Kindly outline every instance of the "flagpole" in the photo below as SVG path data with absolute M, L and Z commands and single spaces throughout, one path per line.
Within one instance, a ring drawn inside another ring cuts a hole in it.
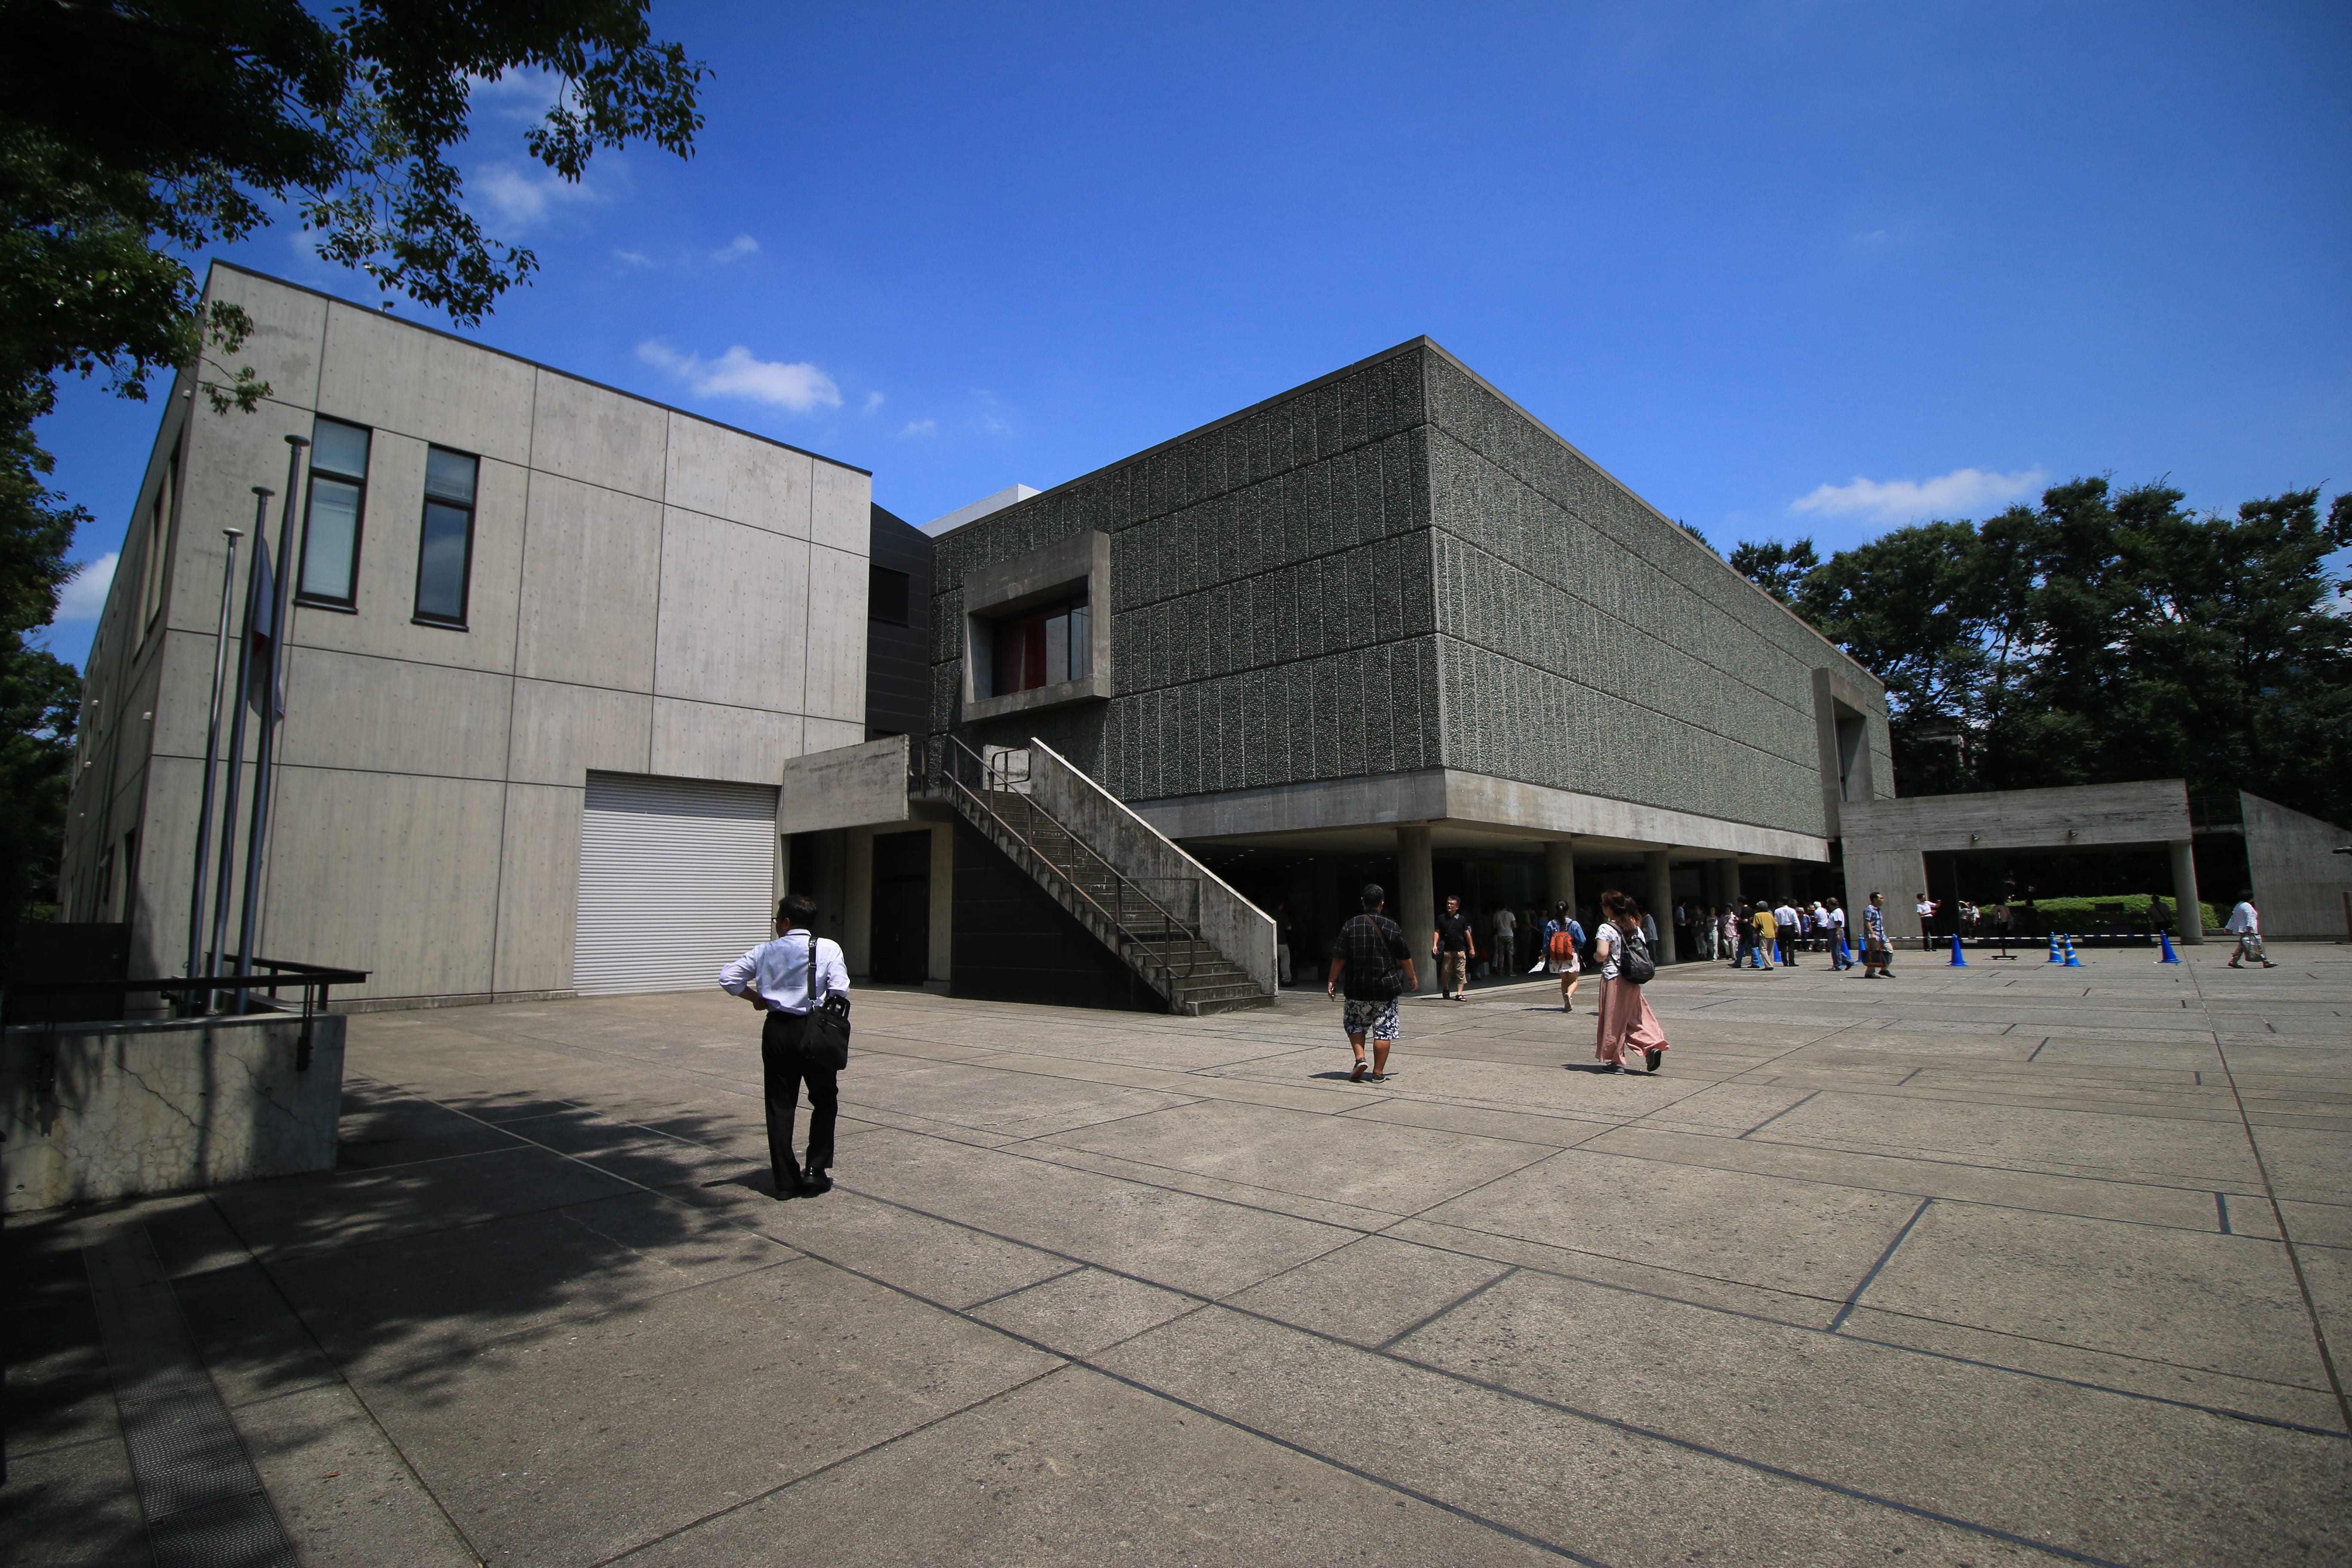
M 190 909 L 186 975 L 192 981 L 197 977 L 201 963 L 205 898 L 218 755 L 218 746 L 237 543 L 244 531 L 229 528 L 222 530 L 226 544 L 203 776 Z M 256 486 L 257 535 L 266 521 L 266 506 L 271 491 Z M 183 1014 L 198 1012 L 196 994 L 190 992 L 183 995 Z
M 264 683 L 256 758 L 254 803 L 249 820 L 237 973 L 241 982 L 252 975 L 260 865 L 265 847 L 274 762 L 274 739 L 290 609 L 289 595 L 296 563 L 292 558 L 302 453 L 310 442 L 301 436 L 286 436 L 289 449 L 287 488 L 283 504 L 268 635 L 269 651 Z M 236 1011 L 241 1016 L 247 1006 L 251 987 L 241 983 L 236 991 Z
M 238 641 L 221 824 L 222 845 L 213 904 L 210 950 L 205 964 L 205 979 L 220 976 L 231 897 L 235 884 L 235 835 L 242 769 L 245 724 L 252 667 L 251 647 L 256 619 L 261 609 L 263 581 L 268 565 L 267 490 L 257 500 L 256 544 L 248 572 L 242 630 Z M 218 1000 L 217 987 L 205 992 L 205 1012 L 213 1011 Z

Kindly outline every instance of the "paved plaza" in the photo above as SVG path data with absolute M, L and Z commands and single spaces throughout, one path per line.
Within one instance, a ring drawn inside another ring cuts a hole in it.
M 1908 955 L 1886 984 L 1806 966 L 1766 975 L 1686 965 L 1651 988 L 1674 1046 L 1657 1077 L 1592 1072 L 1592 1014 L 1560 1015 L 1541 982 L 1409 1004 L 1391 1082 L 1351 1086 L 1336 1008 L 1317 994 L 1202 1020 L 861 993 L 835 1192 L 784 1204 L 767 1196 L 753 1015 L 716 993 L 361 1016 L 352 1021 L 341 1171 L 11 1224 L 9 1560 L 47 1565 L 148 1562 L 138 1490 L 163 1486 L 121 1433 L 118 1393 L 174 1355 L 216 1389 L 278 1519 L 309 1565 L 1295 1564 L 2342 1563 L 2352 1560 L 2352 1446 L 2339 1383 L 2352 1335 L 2352 949 L 2294 944 L 2274 971 L 2227 972 L 2215 947 L 2167 969 L 2140 949 L 2097 952 L 2081 968 Z

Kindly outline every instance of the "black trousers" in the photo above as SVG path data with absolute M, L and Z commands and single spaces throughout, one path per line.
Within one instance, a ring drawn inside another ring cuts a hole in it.
M 811 1107 L 805 1160 L 822 1170 L 833 1164 L 838 1101 L 835 1068 L 806 1065 L 801 1047 L 811 1026 L 809 1016 L 772 1010 L 765 1015 L 761 1045 L 768 1138 L 772 1169 L 780 1186 L 791 1186 L 790 1177 L 800 1169 L 793 1154 L 793 1134 L 801 1085 L 805 1082 Z

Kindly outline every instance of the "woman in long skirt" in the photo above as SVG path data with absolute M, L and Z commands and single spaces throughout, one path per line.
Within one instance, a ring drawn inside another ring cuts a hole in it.
M 1639 1051 L 1647 1072 L 1657 1073 L 1668 1043 L 1646 998 L 1643 987 L 1620 975 L 1620 961 L 1632 944 L 1641 942 L 1638 914 L 1632 900 L 1622 891 L 1611 890 L 1602 895 L 1603 920 L 1595 935 L 1595 960 L 1601 975 L 1596 1055 L 1606 1072 L 1624 1071 L 1628 1051 Z

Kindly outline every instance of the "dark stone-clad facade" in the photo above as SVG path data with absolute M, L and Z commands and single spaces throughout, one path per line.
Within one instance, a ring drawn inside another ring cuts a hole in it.
M 1864 697 L 1875 794 L 1891 794 L 1884 696 L 1875 679 L 1675 524 L 1427 339 L 1417 340 L 955 530 L 936 542 L 930 729 L 1000 744 L 1040 737 L 1132 804 L 1444 769 L 1825 840 L 1835 833 L 1822 795 L 1816 669 Z M 1112 697 L 982 726 L 960 726 L 963 576 L 1087 530 L 1101 530 L 1112 543 Z

